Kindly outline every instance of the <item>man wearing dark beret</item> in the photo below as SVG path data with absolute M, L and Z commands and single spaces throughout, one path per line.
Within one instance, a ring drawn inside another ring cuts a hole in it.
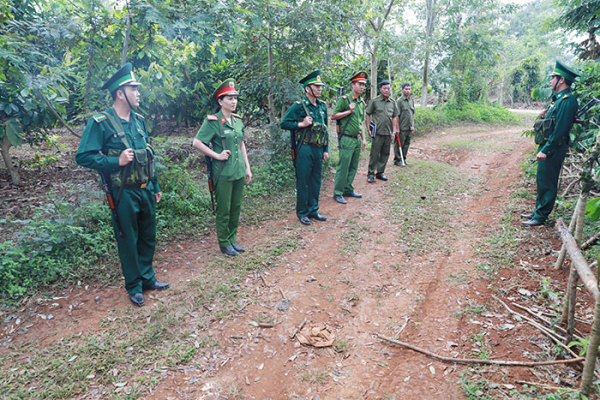
M 390 153 L 391 138 L 398 132 L 398 111 L 396 103 L 391 97 L 391 82 L 386 80 L 382 80 L 379 85 L 380 95 L 371 100 L 368 105 L 366 111 L 366 124 L 369 130 L 372 142 L 368 168 L 367 182 L 373 183 L 375 175 L 379 179 L 386 180 L 384 173 Z
M 140 94 L 137 87 L 142 84 L 136 81 L 132 70 L 132 66 L 129 62 L 116 72 L 101 88 L 110 92 L 114 101 L 113 107 L 90 118 L 83 133 L 75 159 L 78 164 L 110 175 L 109 184 L 116 211 L 113 215 L 113 228 L 117 243 L 126 289 L 133 304 L 141 307 L 146 303 L 142 290 L 161 290 L 169 287 L 168 283 L 157 281 L 152 263 L 156 244 L 156 228 L 155 205 L 162 199 L 154 163 L 154 152 L 150 144 L 143 117 L 133 111 L 139 106 Z

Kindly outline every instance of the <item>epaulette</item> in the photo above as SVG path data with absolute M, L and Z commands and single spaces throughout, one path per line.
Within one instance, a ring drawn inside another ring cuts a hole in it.
M 219 118 L 215 115 L 207 115 L 207 119 L 210 120 L 212 120 L 217 121 L 218 119 Z
M 97 113 L 99 114 L 95 114 L 92 118 L 98 123 L 99 123 L 107 119 L 107 116 L 103 113 Z
M 300 105 L 301 103 L 301 101 L 296 101 L 296 103 Z
M 241 118 L 241 116 L 237 114 L 233 113 L 232 112 L 232 116 L 236 117 L 237 118 Z
M 342 98 L 346 99 L 349 97 L 347 95 L 343 95 Z
M 564 99 L 568 97 L 570 95 L 568 93 L 564 95 L 563 98 Z
M 136 112 L 135 111 L 135 115 L 140 118 L 143 119 L 145 119 L 144 116 Z

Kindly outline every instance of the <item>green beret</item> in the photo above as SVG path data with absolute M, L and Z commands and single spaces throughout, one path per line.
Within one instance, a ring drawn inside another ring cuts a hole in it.
M 235 82 L 233 79 L 229 78 L 221 82 L 219 82 L 219 86 L 214 90 L 213 96 L 217 99 L 222 96 L 227 95 L 237 95 L 239 94 L 235 87 Z
M 136 81 L 132 69 L 132 63 L 128 63 L 123 66 L 102 86 L 102 90 L 107 90 L 112 93 L 120 87 L 123 86 L 139 86 L 142 84 Z
M 574 71 L 570 68 L 563 64 L 559 61 L 556 61 L 555 67 L 551 74 L 549 75 L 557 75 L 562 77 L 569 81 L 573 82 L 579 75 Z
M 360 71 L 356 73 L 350 78 L 351 83 L 352 82 L 354 82 L 367 83 L 367 79 L 368 75 L 366 71 Z
M 323 86 L 324 84 L 321 79 L 321 72 L 320 70 L 316 70 L 305 77 L 298 82 L 303 85 L 305 87 L 311 84 L 317 85 L 319 86 Z

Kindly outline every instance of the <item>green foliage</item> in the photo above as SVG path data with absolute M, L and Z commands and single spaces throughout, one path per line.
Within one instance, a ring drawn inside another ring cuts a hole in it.
M 540 70 L 541 58 L 539 55 L 534 55 L 520 61 L 517 67 L 514 68 L 512 75 L 511 84 L 513 88 L 513 101 L 524 101 L 529 104 L 533 96 L 532 92 L 540 83 L 541 68 Z
M 572 341 L 568 344 L 569 349 L 570 348 L 574 346 L 580 346 L 581 348 L 580 353 L 579 351 L 579 356 L 582 357 L 587 353 L 587 350 L 589 342 L 589 337 L 587 338 L 582 338 Z
M 35 209 L 31 219 L 25 220 L 0 220 L 3 229 L 13 231 L 14 239 L 0 244 L 0 293 L 5 298 L 14 300 L 33 288 L 47 287 L 56 284 L 72 283 L 78 280 L 90 277 L 99 270 L 99 264 L 111 258 L 114 247 L 112 236 L 112 227 L 103 213 L 98 212 L 104 205 L 96 202 L 73 210 L 69 204 L 60 201 L 48 207 Z
M 459 106 L 455 103 L 448 103 L 447 105 L 430 108 L 417 107 L 415 115 L 415 131 L 418 133 L 424 133 L 432 130 L 437 127 L 460 122 L 487 123 L 517 123 L 518 121 L 511 112 L 495 103 L 467 103 Z

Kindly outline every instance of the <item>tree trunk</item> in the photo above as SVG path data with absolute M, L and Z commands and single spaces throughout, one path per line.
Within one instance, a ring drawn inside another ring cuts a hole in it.
M 581 207 L 585 211 L 585 203 L 582 199 L 584 194 L 581 193 L 576 204 L 575 210 L 572 216 L 569 226 L 569 232 L 573 233 L 575 230 L 575 225 L 578 220 L 577 216 Z M 555 269 L 561 269 L 563 265 L 566 253 L 566 246 L 563 244 L 559 253 L 557 260 L 555 264 Z
M 272 36 L 270 26 L 268 29 L 268 57 L 269 79 L 269 90 L 267 98 L 268 99 L 269 117 L 270 123 L 274 124 L 276 120 L 274 104 L 273 93 L 273 61 L 272 40 Z
M 128 47 L 129 40 L 130 36 L 131 22 L 131 14 L 129 4 L 129 2 L 126 3 L 127 9 L 127 19 L 125 37 L 122 53 L 122 55 L 121 66 L 125 65 L 127 61 Z
M 377 51 L 377 46 L 374 46 L 373 51 L 371 54 L 371 99 L 374 99 L 377 95 L 377 84 L 378 86 L 377 77 L 377 59 L 376 55 Z
M 13 165 L 9 154 L 9 150 L 11 146 L 11 144 L 7 137 L 5 136 L 2 142 L 1 154 L 5 164 L 9 172 L 11 177 L 11 181 L 13 185 L 19 185 L 21 184 L 19 172 Z
M 421 101 L 421 106 L 426 108 L 427 102 L 428 75 L 429 69 L 429 64 L 431 49 L 431 43 L 433 32 L 433 27 L 435 19 L 435 8 L 437 0 L 426 0 L 426 33 L 425 41 L 426 47 L 424 63 L 423 74 L 422 92 Z
M 600 295 L 596 300 L 594 312 L 594 316 L 586 356 L 582 377 L 581 388 L 581 394 L 587 396 L 590 394 L 594 377 L 594 372 L 600 340 Z

